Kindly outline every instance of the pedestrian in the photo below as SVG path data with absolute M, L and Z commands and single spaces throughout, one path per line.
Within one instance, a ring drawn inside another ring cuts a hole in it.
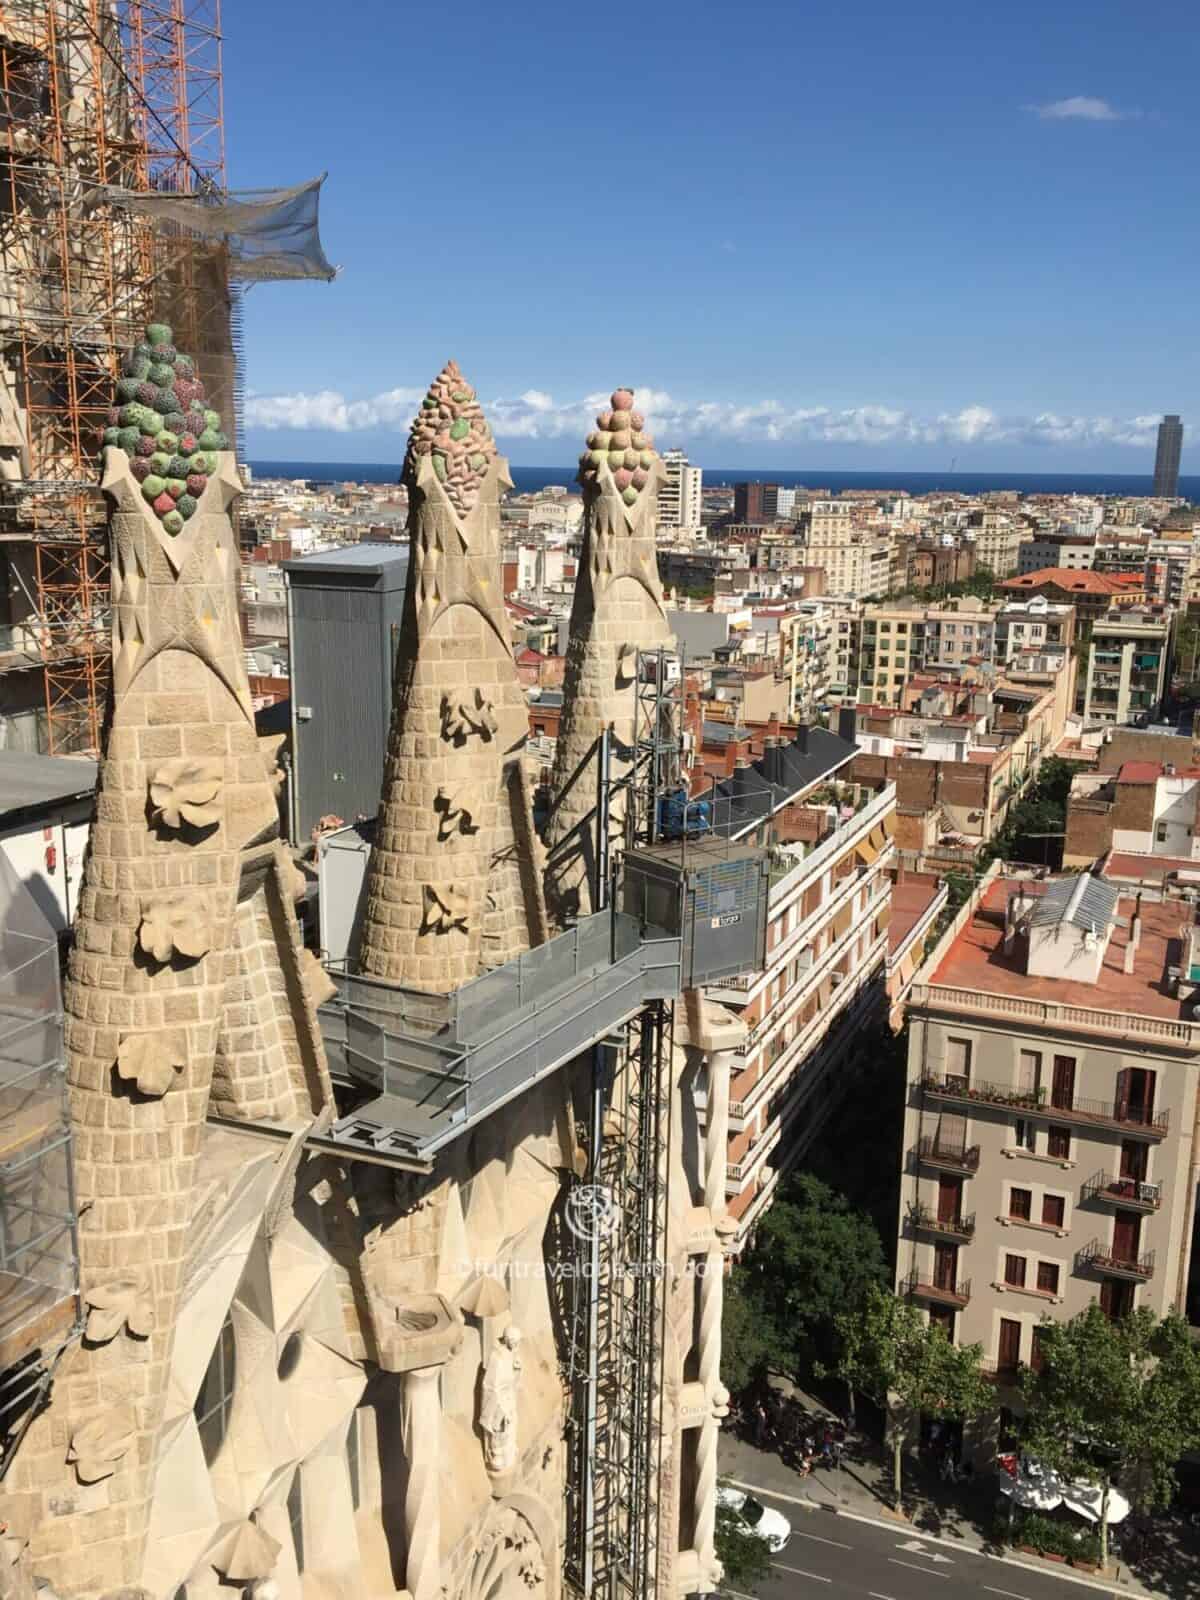
M 768 1420 L 767 1413 L 761 1401 L 757 1401 L 755 1408 L 755 1442 L 759 1448 L 764 1448 L 767 1442 L 768 1428 Z
M 835 1469 L 839 1470 L 841 1469 L 844 1446 L 843 1439 L 839 1437 L 835 1434 L 831 1448 L 832 1462 Z
M 831 1428 L 827 1424 L 823 1430 L 821 1444 L 821 1457 L 823 1465 L 829 1465 L 832 1460 L 833 1437 Z

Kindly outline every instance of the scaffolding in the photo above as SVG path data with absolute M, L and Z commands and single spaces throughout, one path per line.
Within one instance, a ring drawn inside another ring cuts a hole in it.
M 79 1330 L 77 1234 L 66 1095 L 57 940 L 11 868 L 0 859 L 0 1477 L 46 1392 L 59 1355 Z
M 0 529 L 10 542 L 29 542 L 37 619 L 48 642 L 40 664 L 46 749 L 51 753 L 98 752 L 109 678 L 107 542 L 98 471 L 99 445 L 120 360 L 155 314 L 173 322 L 182 345 L 217 377 L 212 398 L 232 412 L 235 402 L 227 247 L 220 240 L 200 246 L 189 235 L 97 201 L 104 189 L 220 192 L 225 184 L 219 0 L 6 0 L 0 7 L 0 487 Z
M 568 1468 L 566 1574 L 575 1592 L 596 1600 L 651 1600 L 658 1588 L 666 1298 L 670 1267 L 666 1257 L 673 1005 L 659 1000 L 646 1006 L 597 1054 L 588 1131 L 590 1169 L 566 1197 L 566 1216 L 574 1217 L 575 1269 L 568 1278 L 574 1289 L 570 1308 Z

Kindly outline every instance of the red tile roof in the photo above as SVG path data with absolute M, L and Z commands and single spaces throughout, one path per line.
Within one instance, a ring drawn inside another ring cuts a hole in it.
M 1143 579 L 1137 574 L 1103 574 L 1092 571 L 1053 567 L 1001 581 L 998 587 L 1006 590 L 1025 591 L 1052 584 L 1064 590 L 1101 595 L 1121 592 L 1133 585 L 1141 585 Z

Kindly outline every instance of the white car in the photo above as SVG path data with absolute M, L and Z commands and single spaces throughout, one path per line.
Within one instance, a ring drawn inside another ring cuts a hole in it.
M 718 1503 L 734 1514 L 747 1530 L 766 1542 L 772 1554 L 781 1552 L 789 1542 L 792 1530 L 789 1520 L 778 1511 L 764 1505 L 760 1501 L 743 1491 L 729 1486 L 720 1486 L 717 1490 Z

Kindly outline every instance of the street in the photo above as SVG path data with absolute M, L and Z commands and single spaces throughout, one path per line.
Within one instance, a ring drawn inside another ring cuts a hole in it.
M 1021 1568 L 963 1549 L 945 1547 L 902 1527 L 887 1529 L 809 1507 L 755 1487 L 752 1494 L 787 1517 L 793 1528 L 788 1546 L 773 1559 L 771 1575 L 758 1586 L 757 1600 L 793 1600 L 798 1595 L 859 1600 L 946 1600 L 967 1594 L 1011 1600 L 1080 1600 L 1090 1591 L 1072 1580 Z M 738 1488 L 751 1488 L 747 1483 L 734 1479 Z

